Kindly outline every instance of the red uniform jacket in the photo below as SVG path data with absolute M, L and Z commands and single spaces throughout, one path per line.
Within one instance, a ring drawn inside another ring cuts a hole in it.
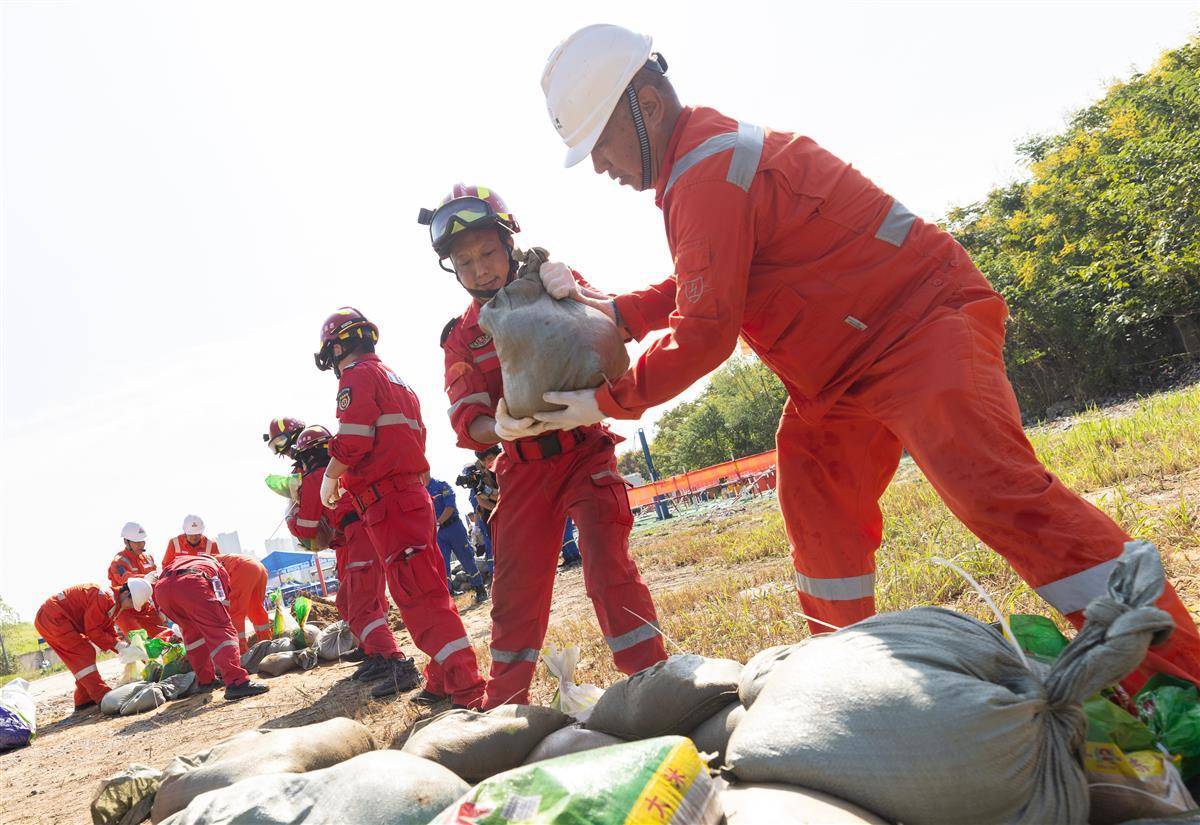
M 472 300 L 466 311 L 455 321 L 443 345 L 445 364 L 445 386 L 450 405 L 448 414 L 460 447 L 477 451 L 489 449 L 493 445 L 476 441 L 470 437 L 470 426 L 480 416 L 494 417 L 496 406 L 504 391 L 500 365 L 492 338 L 479 327 L 479 304 Z M 585 287 L 592 288 L 579 274 L 573 272 L 577 281 Z
M 95 584 L 86 584 L 68 587 L 51 597 L 46 604 L 56 606 L 60 614 L 68 619 L 73 629 L 86 637 L 101 650 L 115 651 L 117 637 L 114 628 L 114 621 L 119 609 L 112 591 Z
M 347 495 L 339 499 L 332 512 L 325 508 L 320 499 L 320 489 L 325 467 L 317 467 L 302 475 L 299 491 L 299 502 L 287 519 L 289 531 L 300 541 L 309 541 L 317 537 L 323 520 L 334 536 L 331 546 L 339 543 L 342 520 L 354 510 L 351 500 Z
M 420 475 L 430 470 L 424 452 L 426 435 L 416 394 L 374 354 L 366 354 L 342 370 L 337 400 L 339 428 L 330 445 L 330 454 L 349 468 L 340 480 L 344 489 L 361 496 L 370 485 L 393 476 Z
M 171 540 L 165 553 L 162 565 L 164 572 L 178 555 L 219 555 L 219 550 L 217 543 L 202 535 L 198 545 L 194 547 L 187 543 L 185 534 L 180 534 Z
M 169 564 L 165 564 L 163 570 L 164 578 L 160 578 L 159 582 L 165 581 L 167 573 L 177 570 L 198 570 L 206 577 L 210 579 L 219 579 L 225 595 L 224 600 L 227 604 L 231 586 L 230 577 L 224 565 L 210 555 L 180 554 Z
M 802 416 L 814 422 L 883 351 L 912 328 L 930 310 L 946 301 L 967 272 L 985 283 L 963 249 L 949 234 L 915 216 L 863 175 L 804 136 L 744 125 L 709 108 L 685 109 L 671 137 L 655 188 L 676 270 L 671 278 L 648 289 L 617 297 L 615 304 L 624 326 L 639 340 L 651 330 L 670 327 L 623 377 L 598 391 L 599 408 L 613 418 L 636 418 L 648 407 L 667 401 L 722 363 L 735 347 L 739 335 L 782 379 Z
M 123 549 L 114 558 L 110 565 L 108 572 L 108 578 L 114 589 L 120 588 L 130 577 L 143 577 L 152 572 L 156 571 L 157 567 L 152 557 L 147 553 Z

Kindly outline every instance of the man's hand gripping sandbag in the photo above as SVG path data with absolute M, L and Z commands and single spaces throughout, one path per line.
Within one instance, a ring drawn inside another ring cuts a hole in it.
M 621 336 L 612 320 L 602 312 L 571 299 L 555 300 L 544 289 L 538 270 L 550 257 L 544 249 L 535 248 L 523 253 L 515 250 L 514 256 L 522 262 L 516 279 L 502 289 L 479 311 L 479 326 L 492 336 L 501 366 L 506 404 L 511 416 L 518 419 L 559 408 L 542 400 L 545 392 L 593 389 L 623 374 L 630 365 Z

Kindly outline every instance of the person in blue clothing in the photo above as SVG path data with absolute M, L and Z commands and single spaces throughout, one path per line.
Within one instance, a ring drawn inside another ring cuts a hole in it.
M 568 516 L 566 522 L 564 535 L 561 550 L 562 562 L 561 569 L 567 569 L 581 565 L 582 561 L 581 554 L 575 539 L 574 534 L 575 526 L 572 519 Z
M 464 571 L 468 574 L 474 590 L 476 605 L 489 599 L 488 591 L 478 570 L 467 532 L 458 513 L 455 494 L 451 486 L 445 482 L 431 477 L 426 486 L 434 505 L 437 522 L 437 541 L 443 557 L 449 589 L 454 592 L 453 584 L 450 579 L 452 554 L 457 558 Z

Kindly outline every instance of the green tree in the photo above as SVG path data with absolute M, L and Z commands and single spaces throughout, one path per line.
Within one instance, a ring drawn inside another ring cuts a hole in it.
M 0 675 L 7 675 L 16 671 L 16 659 L 9 655 L 5 639 L 10 628 L 17 624 L 19 618 L 15 610 L 0 598 Z

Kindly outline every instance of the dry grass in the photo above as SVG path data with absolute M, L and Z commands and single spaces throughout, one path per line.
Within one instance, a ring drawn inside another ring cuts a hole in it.
M 1200 576 L 1195 561 L 1200 555 L 1200 420 L 1200 386 L 1148 398 L 1115 415 L 1094 410 L 1064 429 L 1063 425 L 1030 434 L 1044 462 L 1070 486 L 1092 498 L 1133 535 L 1154 541 L 1163 553 L 1166 569 L 1193 613 L 1200 609 Z M 753 503 L 740 512 L 711 512 L 658 525 L 635 535 L 632 552 L 643 571 L 693 566 L 711 572 L 700 585 L 654 594 L 669 649 L 743 660 L 764 647 L 797 641 L 808 633 L 790 583 L 791 567 L 782 519 L 772 501 Z M 987 548 L 953 517 L 918 471 L 905 470 L 884 497 L 885 534 L 877 560 L 877 606 L 882 612 L 926 604 L 947 606 L 987 620 L 992 618 L 977 596 L 955 572 L 929 562 L 931 555 L 951 559 L 977 579 L 1006 613 L 1050 613 L 1049 609 L 1016 575 L 1000 556 Z M 582 645 L 582 658 L 577 680 L 606 686 L 619 677 L 591 612 L 552 623 L 546 642 Z M 533 701 L 549 701 L 554 683 L 540 667 L 533 688 Z

